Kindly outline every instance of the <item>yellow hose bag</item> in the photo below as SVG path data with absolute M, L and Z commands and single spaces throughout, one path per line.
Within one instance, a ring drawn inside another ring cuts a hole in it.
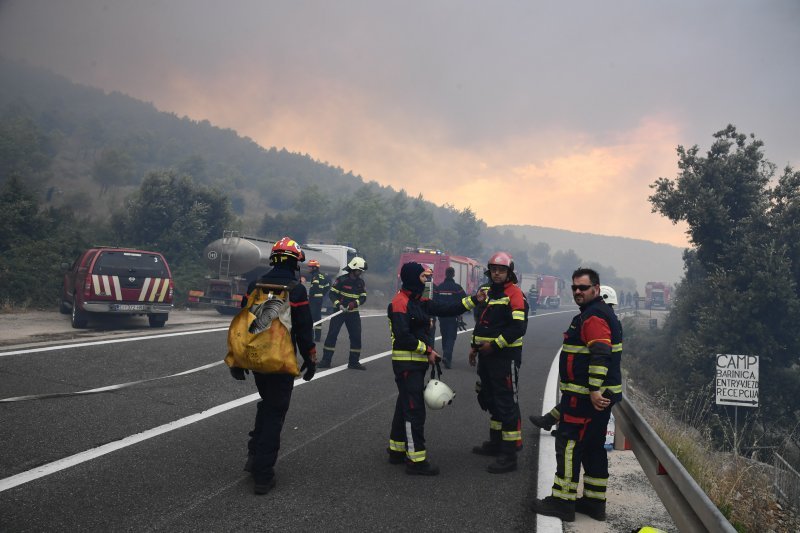
M 236 367 L 263 373 L 299 375 L 296 353 L 291 334 L 291 315 L 288 289 L 284 287 L 283 290 L 258 285 L 251 294 L 246 305 L 233 319 L 229 327 L 227 342 L 228 352 L 224 362 L 230 367 Z M 280 298 L 284 302 L 278 316 L 267 329 L 257 334 L 249 333 L 250 326 L 257 317 L 250 310 L 253 305 L 258 305 L 271 298 Z

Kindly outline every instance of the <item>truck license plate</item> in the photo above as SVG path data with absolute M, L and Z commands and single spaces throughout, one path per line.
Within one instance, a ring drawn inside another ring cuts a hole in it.
M 141 311 L 145 310 L 145 306 L 140 304 L 116 304 L 111 306 L 113 310 L 124 311 Z

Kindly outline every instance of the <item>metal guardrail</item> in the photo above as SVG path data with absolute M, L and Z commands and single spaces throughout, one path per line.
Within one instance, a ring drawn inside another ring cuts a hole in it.
M 630 402 L 624 400 L 614 406 L 613 413 L 623 433 L 647 477 L 669 513 L 681 532 L 727 532 L 732 533 L 736 531 L 685 469 L 679 461 Z
M 796 509 L 800 511 L 800 474 L 782 457 L 776 452 L 773 456 L 773 487 L 782 500 Z

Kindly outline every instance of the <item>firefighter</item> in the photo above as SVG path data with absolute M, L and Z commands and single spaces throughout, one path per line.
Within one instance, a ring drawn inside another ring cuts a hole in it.
M 576 510 L 598 520 L 605 520 L 606 490 L 608 479 L 608 461 L 604 446 L 606 429 L 612 405 L 622 399 L 620 362 L 622 350 L 622 329 L 613 311 L 600 294 L 599 275 L 592 269 L 580 268 L 572 274 L 572 287 L 573 297 L 580 310 L 565 333 L 559 363 L 560 387 L 562 394 L 559 406 L 560 418 L 556 434 L 556 473 L 551 495 L 541 500 L 535 500 L 532 507 L 536 513 L 559 518 L 564 521 L 574 521 Z M 576 498 L 581 466 L 585 471 L 583 498 Z
M 348 368 L 358 370 L 366 370 L 366 367 L 359 362 L 361 349 L 361 323 L 359 309 L 366 301 L 367 295 L 364 281 L 362 275 L 367 268 L 367 262 L 362 257 L 354 257 L 345 268 L 348 273 L 338 277 L 330 290 L 332 302 L 335 308 L 344 311 L 331 319 L 327 335 L 325 340 L 322 361 L 318 364 L 318 368 L 330 368 L 337 338 L 343 324 L 346 326 L 350 340 L 350 348 Z
M 253 371 L 254 379 L 261 399 L 258 403 L 254 426 L 248 444 L 248 459 L 244 469 L 252 474 L 255 494 L 266 494 L 275 486 L 274 469 L 280 446 L 280 436 L 286 413 L 289 407 L 296 374 L 282 373 L 265 373 Z M 292 349 L 298 348 L 304 362 L 301 371 L 306 370 L 302 378 L 307 381 L 314 377 L 316 361 L 316 349 L 313 341 L 312 322 L 306 288 L 296 280 L 300 262 L 304 261 L 304 254 L 296 242 L 286 236 L 273 245 L 270 256 L 271 271 L 249 285 L 246 297 L 242 299 L 242 307 L 246 307 L 251 293 L 255 291 L 258 283 L 290 286 L 288 302 L 283 305 L 288 311 L 290 329 L 283 328 Z M 231 365 L 230 374 L 237 380 L 245 380 L 245 369 Z M 296 360 L 293 365 L 296 371 Z
M 446 304 L 450 304 L 456 302 L 461 302 L 466 295 L 464 288 L 454 280 L 456 270 L 452 267 L 447 267 L 445 271 L 445 280 L 440 284 L 435 286 L 433 290 L 434 300 Z M 446 369 L 450 369 L 452 364 L 452 354 L 458 330 L 458 321 L 457 317 L 442 317 L 439 321 L 439 326 L 442 338 L 442 358 Z
M 457 316 L 471 309 L 485 296 L 481 294 L 452 302 L 433 301 L 422 296 L 430 271 L 417 262 L 407 262 L 401 268 L 401 287 L 387 308 L 392 344 L 392 365 L 398 390 L 396 405 L 391 427 L 388 451 L 390 464 L 406 464 L 406 473 L 410 475 L 422 475 L 431 476 L 439 473 L 438 467 L 432 465 L 427 457 L 424 428 L 426 414 L 424 400 L 425 376 L 430 366 L 440 358 L 433 346 L 432 316 Z
M 558 404 L 545 414 L 540 416 L 530 415 L 529 419 L 534 425 L 546 431 L 550 431 L 553 425 L 557 423 L 560 416 Z M 616 291 L 610 286 L 600 285 L 600 295 L 607 304 L 613 309 L 618 303 Z
M 316 260 L 312 260 L 307 264 L 310 268 L 311 280 L 311 286 L 309 292 L 310 311 L 314 322 L 314 338 L 315 342 L 319 342 L 321 338 L 322 324 L 321 324 L 323 300 L 330 288 L 330 283 L 327 277 L 320 272 L 320 263 Z
M 486 304 L 475 325 L 469 359 L 470 365 L 475 366 L 477 361 L 477 372 L 480 379 L 478 386 L 478 400 L 481 407 L 490 413 L 490 440 L 472 449 L 474 454 L 497 457 L 486 469 L 491 473 L 503 473 L 515 470 L 517 466 L 517 451 L 521 446 L 521 424 L 517 390 L 519 369 L 521 362 L 523 338 L 527 328 L 529 306 L 523 292 L 515 284 L 517 280 L 511 255 L 505 252 L 497 252 L 489 259 L 487 275 L 492 283 L 488 286 Z

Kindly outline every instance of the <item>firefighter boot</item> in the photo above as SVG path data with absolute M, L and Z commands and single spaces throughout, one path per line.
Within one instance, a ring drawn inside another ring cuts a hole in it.
M 317 369 L 324 369 L 331 368 L 331 363 L 333 355 L 333 350 L 323 349 L 323 355 L 322 360 L 317 363 Z
M 557 419 L 549 412 L 544 415 L 540 416 L 529 416 L 529 420 L 536 426 L 546 431 L 550 431 L 553 425 L 557 423 Z
M 427 459 L 419 462 L 407 461 L 406 464 L 406 473 L 409 475 L 434 476 L 439 474 L 439 468 L 430 463 Z
M 495 462 L 488 465 L 487 470 L 488 472 L 497 474 L 510 472 L 517 469 L 517 458 L 516 441 L 503 441 L 500 448 L 500 452 Z
M 577 499 L 575 507 L 576 512 L 586 515 L 598 521 L 606 521 L 606 504 L 605 500 L 600 500 L 593 498 L 587 498 L 585 496 Z
M 566 501 L 552 496 L 549 496 L 541 500 L 536 499 L 532 505 L 532 510 L 536 513 L 542 515 L 555 517 L 560 519 L 565 522 L 575 522 L 575 502 Z
M 276 482 L 274 477 L 264 479 L 256 477 L 254 483 L 254 493 L 258 495 L 264 495 L 270 492 L 275 486 Z
M 482 442 L 482 445 L 473 447 L 472 452 L 475 454 L 494 457 L 500 455 L 502 440 L 501 431 L 492 429 L 490 432 L 490 440 Z

